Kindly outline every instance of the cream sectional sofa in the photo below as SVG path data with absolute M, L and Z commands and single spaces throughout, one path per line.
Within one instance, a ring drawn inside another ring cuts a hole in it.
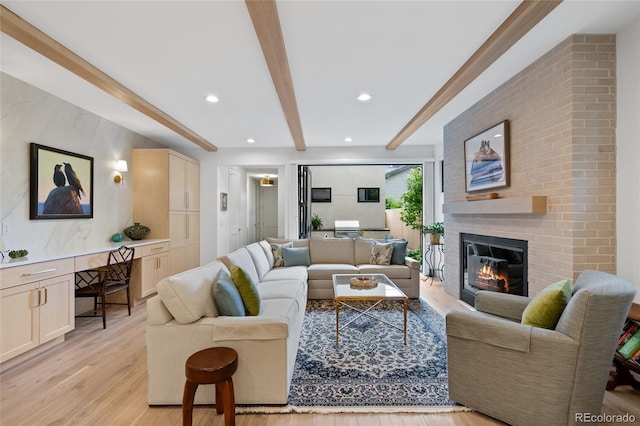
M 236 404 L 285 404 L 287 400 L 308 298 L 322 299 L 333 298 L 332 273 L 385 273 L 411 298 L 419 298 L 419 263 L 407 257 L 404 265 L 372 265 L 368 263 L 373 241 L 357 239 L 294 240 L 294 246 L 309 248 L 311 265 L 274 268 L 274 260 L 269 241 L 253 243 L 232 252 L 209 264 L 164 279 L 157 284 L 158 294 L 147 301 L 147 330 L 148 404 L 153 405 L 181 404 L 185 378 L 184 371 L 186 359 L 192 354 L 207 347 L 224 346 L 234 348 L 238 353 L 238 369 L 233 378 Z M 214 281 L 221 270 L 228 272 L 230 265 L 240 266 L 256 285 L 261 301 L 260 313 L 256 316 L 232 317 L 219 315 L 212 291 Z M 214 385 L 200 386 L 195 399 L 195 404 L 210 404 L 215 400 Z
M 333 299 L 333 293 L 332 274 L 385 274 L 410 298 L 418 298 L 420 290 L 419 286 L 420 264 L 412 258 L 404 257 L 404 264 L 374 265 L 369 263 L 373 244 L 373 240 L 365 239 L 335 238 L 337 239 L 314 239 L 308 240 L 311 264 L 308 268 L 309 299 Z

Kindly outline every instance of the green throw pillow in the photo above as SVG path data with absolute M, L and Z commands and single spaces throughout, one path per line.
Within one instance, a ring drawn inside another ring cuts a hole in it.
M 260 308 L 260 297 L 256 286 L 248 275 L 240 267 L 232 266 L 231 271 L 231 277 L 239 292 L 248 315 L 255 316 L 259 314 Z
M 570 299 L 571 295 L 571 286 L 569 280 L 563 280 L 548 286 L 538 293 L 530 302 L 523 312 L 521 323 L 527 325 L 549 329 L 554 329 L 559 319 Z

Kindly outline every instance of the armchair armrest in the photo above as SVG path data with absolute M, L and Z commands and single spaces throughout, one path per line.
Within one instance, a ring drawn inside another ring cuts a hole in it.
M 478 291 L 475 296 L 475 308 L 479 311 L 520 322 L 522 317 L 522 313 L 531 300 L 531 298 L 527 297 L 489 291 Z
M 534 351 L 541 353 L 546 352 L 556 352 L 558 358 L 562 352 L 566 357 L 573 358 L 579 346 L 579 342 L 561 332 L 521 324 L 506 319 L 477 312 L 451 311 L 446 315 L 446 331 L 448 337 L 456 337 L 464 340 L 484 343 L 495 347 L 504 348 L 526 353 Z
M 494 317 L 475 312 L 451 311 L 446 316 L 446 329 L 447 335 L 464 339 L 481 342 L 494 346 L 505 348 L 522 352 L 529 352 L 530 348 L 532 327 L 503 319 L 498 317 Z

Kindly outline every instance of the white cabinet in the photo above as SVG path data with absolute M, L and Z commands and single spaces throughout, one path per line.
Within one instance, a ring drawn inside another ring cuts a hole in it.
M 143 252 L 141 259 L 141 263 L 140 284 L 138 298 L 144 298 L 156 292 L 156 286 L 158 282 L 169 275 L 170 259 L 169 244 L 154 244 L 142 248 Z
M 5 268 L 0 271 L 1 282 L 0 297 L 0 362 L 6 361 L 61 336 L 75 328 L 75 321 L 73 260 L 65 259 L 57 261 L 37 263 L 20 267 Z
M 149 238 L 170 238 L 169 273 L 174 274 L 198 266 L 200 262 L 200 170 L 199 162 L 167 149 L 135 149 L 132 154 L 133 160 L 134 220 L 148 226 L 151 230 Z

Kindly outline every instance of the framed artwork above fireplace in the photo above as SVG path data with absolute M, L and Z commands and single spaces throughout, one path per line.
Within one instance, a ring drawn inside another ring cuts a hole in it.
M 475 192 L 509 186 L 509 176 L 510 172 L 509 151 L 510 138 L 509 131 L 509 122 L 505 120 L 464 141 L 465 170 L 466 192 Z

